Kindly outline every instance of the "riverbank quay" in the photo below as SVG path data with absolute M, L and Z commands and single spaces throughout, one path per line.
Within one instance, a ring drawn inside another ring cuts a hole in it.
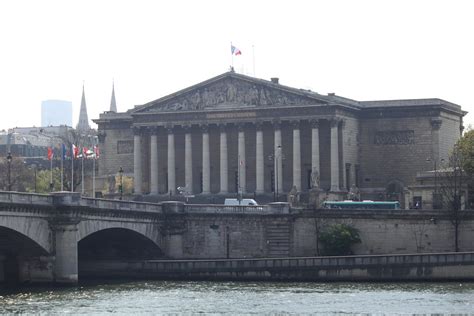
M 258 281 L 393 281 L 474 281 L 474 252 L 461 252 L 457 253 L 431 253 L 425 254 L 381 255 L 319 257 L 268 258 L 250 259 L 180 260 L 111 261 L 97 261 L 81 262 L 79 269 L 81 278 L 126 278 L 172 280 L 234 280 L 243 281 L 247 280 Z

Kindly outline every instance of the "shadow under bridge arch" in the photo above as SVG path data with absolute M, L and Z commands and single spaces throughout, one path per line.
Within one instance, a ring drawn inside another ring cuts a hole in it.
M 163 251 L 156 241 L 153 240 L 141 233 L 127 228 L 108 228 L 94 232 L 79 240 L 78 245 L 78 256 L 79 264 L 85 261 L 110 260 L 114 261 L 131 260 L 158 259 L 164 256 Z

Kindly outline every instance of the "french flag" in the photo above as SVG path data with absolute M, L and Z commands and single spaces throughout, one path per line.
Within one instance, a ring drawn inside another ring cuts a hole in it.
M 240 55 L 242 54 L 241 50 L 236 47 L 232 45 L 231 46 L 231 53 L 234 55 Z

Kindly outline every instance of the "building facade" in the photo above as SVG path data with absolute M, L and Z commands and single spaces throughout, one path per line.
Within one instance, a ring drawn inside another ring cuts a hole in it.
M 121 166 L 126 174 L 134 176 L 134 193 L 138 195 L 176 195 L 178 187 L 191 194 L 251 194 L 257 196 L 285 195 L 292 190 L 304 194 L 315 188 L 342 196 L 355 187 L 366 198 L 403 200 L 404 189 L 414 181 L 416 172 L 433 169 L 426 160 L 435 161 L 445 158 L 462 133 L 464 112 L 460 106 L 440 99 L 373 101 L 357 101 L 331 94 L 323 95 L 307 90 L 291 88 L 280 84 L 277 78 L 267 81 L 235 73 L 231 71 L 146 104 L 137 106 L 123 113 L 106 112 L 96 119 L 101 150 L 99 172 L 102 177 L 116 174 Z

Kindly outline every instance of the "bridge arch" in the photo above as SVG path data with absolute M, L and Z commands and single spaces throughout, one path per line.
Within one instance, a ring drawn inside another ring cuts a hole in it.
M 87 220 L 81 221 L 78 225 L 78 230 L 77 241 L 79 242 L 85 238 L 95 233 L 106 230 L 111 229 L 124 229 L 132 231 L 141 235 L 152 241 L 155 245 L 162 249 L 163 244 L 160 231 L 155 223 L 151 222 L 150 223 L 136 222 L 122 222 L 100 221 Z
M 7 216 L 0 216 L 0 229 L 3 227 L 9 229 L 26 237 L 33 242 L 39 246 L 44 252 L 49 254 L 52 252 L 51 233 L 49 222 L 45 219 L 29 217 Z

